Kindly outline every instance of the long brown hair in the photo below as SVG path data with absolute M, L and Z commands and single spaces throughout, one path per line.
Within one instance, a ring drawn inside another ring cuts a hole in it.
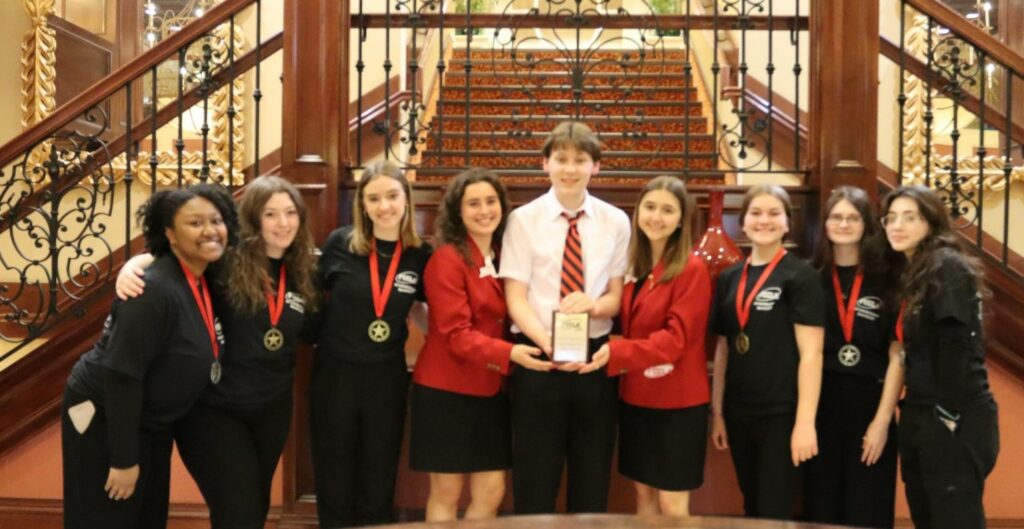
M 364 171 L 358 183 L 353 199 L 353 228 L 349 243 L 349 248 L 353 253 L 364 256 L 369 254 L 373 238 L 373 225 L 364 207 L 363 200 L 365 188 L 369 183 L 378 178 L 390 178 L 399 182 L 405 195 L 407 206 L 402 218 L 400 233 L 400 240 L 404 247 L 419 247 L 422 243 L 415 226 L 415 210 L 410 184 L 403 171 L 396 165 L 388 161 L 381 161 L 372 165 Z
M 864 229 L 859 245 L 859 255 L 860 263 L 866 274 L 870 276 L 881 273 L 884 267 L 881 262 L 882 247 L 884 246 L 882 230 L 874 211 L 872 202 L 866 191 L 858 187 L 850 186 L 841 186 L 834 189 L 826 202 L 822 216 L 818 244 L 811 264 L 823 274 L 830 274 L 834 263 L 834 256 L 832 244 L 828 238 L 826 224 L 827 219 L 836 205 L 845 200 L 855 208 L 862 218 Z
M 307 225 L 307 210 L 299 192 L 290 182 L 278 176 L 263 176 L 255 179 L 247 185 L 239 204 L 239 221 L 240 229 L 239 242 L 229 253 L 229 265 L 226 283 L 230 301 L 240 311 L 253 315 L 266 302 L 265 294 L 271 282 L 268 272 L 268 260 L 265 241 L 262 236 L 262 215 L 266 203 L 277 193 L 286 193 L 298 211 L 300 222 L 295 238 L 282 257 L 282 262 L 297 291 L 305 298 L 307 306 L 312 309 L 316 306 L 318 294 L 315 284 L 316 268 L 315 246 Z
M 882 216 L 887 215 L 893 202 L 899 198 L 909 198 L 917 204 L 920 214 L 929 226 L 928 233 L 915 249 L 912 259 L 908 261 L 904 255 L 889 248 L 887 253 L 892 273 L 901 286 L 899 296 L 907 305 L 906 318 L 909 326 L 915 312 L 912 308 L 917 307 L 931 294 L 943 287 L 939 270 L 947 260 L 956 260 L 969 272 L 978 292 L 985 296 L 987 292 L 982 282 L 983 274 L 979 260 L 968 254 L 951 227 L 947 210 L 941 198 L 932 190 L 923 186 L 900 186 L 887 195 L 883 203 Z
M 490 184 L 497 194 L 501 209 L 501 219 L 492 236 L 492 246 L 499 245 L 502 239 L 509 211 L 508 193 L 497 174 L 490 170 L 475 168 L 471 168 L 457 175 L 449 184 L 442 202 L 436 224 L 436 236 L 439 244 L 452 244 L 459 250 L 466 262 L 471 264 L 470 252 L 468 244 L 468 236 L 461 214 L 462 201 L 467 187 L 473 184 L 483 182 Z
M 666 264 L 660 282 L 669 282 L 683 271 L 688 260 L 693 245 L 692 228 L 695 208 L 695 201 L 686 190 L 684 182 L 674 176 L 660 176 L 647 183 L 642 190 L 632 216 L 632 234 L 629 251 L 629 258 L 631 273 L 638 278 L 648 275 L 656 264 L 653 259 L 650 241 L 639 225 L 638 216 L 644 197 L 652 191 L 661 190 L 669 192 L 678 200 L 681 210 L 680 224 L 669 237 L 662 259 Z

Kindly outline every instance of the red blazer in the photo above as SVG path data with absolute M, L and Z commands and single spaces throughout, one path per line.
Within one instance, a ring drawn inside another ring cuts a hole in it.
M 481 277 L 484 260 L 479 250 L 469 242 L 473 266 L 468 265 L 457 248 L 452 245 L 444 245 L 434 252 L 426 267 L 423 280 L 429 311 L 429 325 L 425 344 L 418 356 L 413 376 L 415 383 L 437 389 L 475 396 L 493 396 L 499 391 L 504 375 L 508 370 L 512 344 L 503 339 L 507 315 L 502 283 L 496 276 Z
M 610 341 L 609 375 L 620 375 L 620 398 L 631 405 L 661 409 L 682 408 L 708 403 L 710 399 L 706 361 L 705 342 L 711 299 L 711 281 L 707 269 L 697 257 L 691 255 L 683 271 L 668 283 L 659 283 L 664 267 L 660 262 L 634 299 L 635 282 L 626 283 L 623 293 L 621 317 L 623 339 Z

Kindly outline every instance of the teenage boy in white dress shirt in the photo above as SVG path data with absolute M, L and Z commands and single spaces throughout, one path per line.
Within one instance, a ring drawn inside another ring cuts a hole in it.
M 587 193 L 588 182 L 600 169 L 601 144 L 595 133 L 584 124 L 570 121 L 557 125 L 543 147 L 543 167 L 552 184 L 549 192 L 512 212 L 509 216 L 501 253 L 500 275 L 505 281 L 506 302 L 517 342 L 535 345 L 551 356 L 551 328 L 553 311 L 590 314 L 588 360 L 605 343 L 620 306 L 630 233 L 630 221 L 623 211 Z M 514 437 L 513 486 L 516 513 L 554 513 L 563 468 L 567 469 L 567 512 L 606 512 L 611 463 L 616 431 L 617 379 L 607 375 L 604 369 L 582 375 L 577 373 L 583 363 L 569 363 L 549 372 L 515 369 L 509 383 Z M 582 248 L 583 290 L 562 295 L 563 256 L 570 233 L 570 217 L 577 216 L 578 241 Z

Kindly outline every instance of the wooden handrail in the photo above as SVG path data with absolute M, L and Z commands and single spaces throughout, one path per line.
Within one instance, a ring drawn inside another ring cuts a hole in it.
M 745 23 L 749 25 L 748 29 L 764 30 L 768 28 L 770 18 L 775 29 L 805 31 L 809 30 L 809 19 L 805 16 L 798 17 L 777 15 L 773 17 L 764 16 L 710 15 L 657 15 L 657 28 L 662 30 L 681 29 L 734 29 Z M 474 27 L 554 28 L 575 28 L 565 16 L 534 14 L 471 14 L 471 20 Z M 423 26 L 439 28 L 441 15 L 433 14 L 362 14 L 351 14 L 351 28 L 382 28 L 387 27 L 398 28 Z M 600 27 L 606 29 L 633 29 L 643 25 L 653 24 L 655 17 L 645 16 L 609 16 L 591 17 L 590 24 L 584 24 L 586 28 Z M 444 17 L 448 28 L 465 27 L 466 14 L 446 14 Z
M 283 48 L 283 36 L 280 32 L 265 41 L 260 48 L 251 50 L 236 60 L 234 70 L 226 68 L 211 76 L 211 85 L 217 87 L 232 81 L 232 75 L 239 76 L 255 66 L 258 53 L 263 60 Z M 105 148 L 95 152 L 89 163 L 81 173 L 84 177 L 90 175 L 95 168 L 104 166 L 112 157 L 120 155 L 127 147 L 127 134 L 123 133 L 110 141 Z M 0 219 L 0 233 L 4 232 L 26 215 L 32 212 L 31 200 L 23 200 L 9 214 Z M 160 128 L 178 117 L 177 105 L 172 103 L 165 106 L 156 113 L 156 127 Z M 131 137 L 136 139 L 148 137 L 152 129 L 154 116 L 150 115 L 131 127 Z M 195 87 L 182 94 L 182 107 L 187 109 L 201 101 L 200 87 Z M 55 194 L 61 194 L 78 184 L 78 180 L 61 182 Z M 45 187 L 35 190 L 39 194 Z
M 1017 76 L 1024 77 L 1024 57 L 1003 43 L 993 36 L 972 23 L 956 11 L 944 3 L 937 0 L 904 0 L 910 5 L 922 13 L 934 19 L 942 26 L 953 32 L 984 52 L 986 56 L 994 59 L 1001 64 L 1010 68 L 1015 72 Z
M 380 101 L 368 109 L 365 109 L 361 115 L 361 120 L 359 116 L 350 119 L 349 124 L 350 131 L 356 130 L 359 126 L 368 124 L 374 119 L 385 113 L 385 110 L 411 98 L 411 93 L 408 89 L 392 94 L 390 100 L 384 99 Z
M 904 65 L 908 72 L 925 81 L 934 87 L 940 87 L 949 81 L 939 73 L 931 69 L 917 58 L 901 50 L 897 44 L 893 43 L 881 35 L 879 39 L 880 53 L 895 63 L 899 63 L 901 54 L 903 55 Z M 962 107 L 980 118 L 982 116 L 981 109 L 984 104 L 984 122 L 999 131 L 1006 127 L 1006 118 L 1005 114 L 987 104 L 982 102 L 972 94 L 964 92 L 962 99 L 957 102 Z M 1013 141 L 1019 144 L 1024 144 L 1024 128 L 1018 123 L 1012 123 L 1011 130 L 1003 132 L 1010 136 Z
M 234 15 L 259 0 L 225 0 L 211 9 L 202 17 L 186 25 L 178 32 L 173 34 L 149 50 L 125 64 L 59 108 L 53 113 L 0 147 L 0 167 L 4 167 L 44 140 L 95 105 L 111 96 L 118 90 L 146 73 L 161 62 L 178 54 L 179 50 L 218 26 Z

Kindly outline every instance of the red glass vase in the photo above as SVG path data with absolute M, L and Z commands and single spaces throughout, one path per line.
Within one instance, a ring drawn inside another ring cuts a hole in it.
M 709 194 L 709 216 L 707 229 L 695 249 L 694 254 L 704 262 L 713 280 L 727 267 L 743 259 L 743 255 L 723 229 L 722 221 L 724 202 L 724 189 L 714 187 Z

